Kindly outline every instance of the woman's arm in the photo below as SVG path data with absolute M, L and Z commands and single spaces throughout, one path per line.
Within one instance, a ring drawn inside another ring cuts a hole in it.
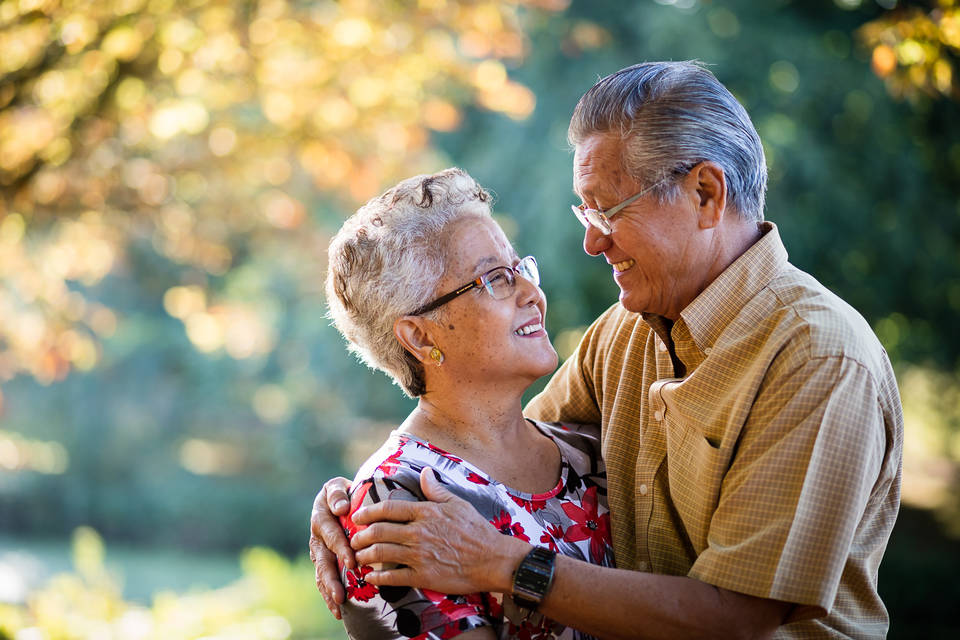
M 788 615 L 792 604 L 737 593 L 686 577 L 661 575 L 601 567 L 558 555 L 553 586 L 538 610 L 548 617 L 597 637 L 664 638 L 687 637 L 769 637 Z M 433 480 L 432 474 L 422 473 L 421 481 L 424 492 L 433 502 L 407 503 L 382 503 L 363 508 L 354 515 L 354 522 L 370 525 L 351 539 L 359 563 L 388 562 L 404 564 L 404 568 L 368 573 L 367 580 L 375 585 L 408 585 L 451 593 L 483 591 L 511 593 L 513 572 L 530 548 L 529 544 L 496 531 L 466 502 L 458 499 Z

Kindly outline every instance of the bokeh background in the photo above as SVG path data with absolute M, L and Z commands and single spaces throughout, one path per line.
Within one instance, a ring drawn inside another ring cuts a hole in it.
M 792 260 L 857 307 L 872 325 L 895 363 L 906 413 L 903 508 L 880 573 L 880 588 L 892 616 L 891 638 L 956 637 L 960 560 L 960 379 L 960 79 L 960 8 L 954 0 L 643 0 L 382 0 L 3 0 L 0 4 L 0 639 L 339 638 L 344 634 L 316 594 L 305 545 L 311 498 L 326 478 L 351 471 L 413 406 L 394 385 L 350 358 L 325 317 L 322 290 L 326 241 L 356 206 L 401 178 L 458 164 L 497 194 L 497 216 L 520 251 L 538 256 L 550 302 L 548 328 L 562 357 L 569 354 L 587 324 L 617 298 L 607 267 L 580 251 L 581 229 L 571 215 L 571 159 L 564 132 L 575 101 L 597 78 L 643 59 L 701 59 L 739 97 L 764 139 L 770 171 L 767 217 L 779 225 Z

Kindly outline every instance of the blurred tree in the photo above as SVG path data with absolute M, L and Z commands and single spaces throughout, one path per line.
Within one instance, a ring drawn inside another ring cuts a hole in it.
M 90 370 L 100 359 L 100 337 L 114 334 L 119 320 L 114 309 L 87 293 L 109 273 L 130 270 L 130 246 L 149 245 L 157 257 L 150 267 L 176 274 L 181 283 L 153 282 L 167 312 L 183 321 L 189 339 L 203 353 L 222 349 L 237 359 L 271 351 L 275 344 L 275 312 L 219 292 L 209 282 L 248 263 L 249 256 L 276 241 L 308 264 L 326 243 L 314 217 L 320 197 L 357 202 L 372 196 L 384 182 L 434 166 L 428 131 L 454 129 L 461 120 L 460 104 L 470 102 L 521 119 L 535 108 L 534 93 L 509 78 L 505 67 L 520 60 L 528 45 L 518 25 L 518 11 L 526 5 L 554 11 L 567 5 L 564 0 L 374 2 L 353 0 L 306 3 L 283 0 L 110 0 L 4 0 L 0 5 L 0 307 L 0 383 L 23 371 L 46 383 L 63 378 L 70 369 Z
M 958 75 L 960 59 L 960 8 L 956 0 L 904 1 L 889 0 L 880 4 L 888 5 L 893 10 L 863 25 L 858 34 L 871 50 L 871 66 L 877 75 L 885 79 L 892 94 L 899 97 L 913 98 L 920 94 L 960 99 L 960 79 Z

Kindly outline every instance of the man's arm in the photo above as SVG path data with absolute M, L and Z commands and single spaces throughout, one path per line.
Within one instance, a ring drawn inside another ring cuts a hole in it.
M 311 533 L 308 544 L 311 558 L 315 566 L 315 576 L 317 587 L 332 614 L 340 619 L 339 605 L 343 603 L 345 594 L 339 578 L 337 559 L 349 569 L 356 566 L 353 552 L 336 517 L 346 514 L 349 508 L 348 492 L 351 484 L 344 478 L 333 478 L 327 482 L 315 498 L 311 515 Z M 588 368 L 586 362 L 595 355 L 594 337 L 600 325 L 599 321 L 589 328 L 576 351 L 553 376 L 545 389 L 528 404 L 524 412 L 529 417 L 548 422 L 568 422 L 599 425 L 601 418 L 590 376 L 584 373 Z
M 791 610 L 791 604 L 732 592 L 686 577 L 659 575 L 597 566 L 558 555 L 553 585 L 539 609 L 545 616 L 598 637 L 663 638 L 690 637 L 769 637 Z M 420 479 L 425 495 L 435 502 L 414 503 L 385 502 L 358 510 L 353 519 L 358 524 L 374 523 L 352 537 L 358 563 L 388 562 L 404 564 L 404 568 L 372 572 L 365 577 L 370 584 L 422 586 L 449 593 L 484 591 L 511 593 L 513 572 L 531 547 L 528 543 L 499 533 L 467 503 L 450 494 L 425 470 Z

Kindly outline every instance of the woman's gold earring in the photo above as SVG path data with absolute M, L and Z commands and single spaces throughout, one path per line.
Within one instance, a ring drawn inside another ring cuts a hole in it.
M 431 358 L 435 361 L 438 367 L 441 365 L 444 359 L 444 355 L 442 351 L 437 347 L 433 346 L 429 354 Z

